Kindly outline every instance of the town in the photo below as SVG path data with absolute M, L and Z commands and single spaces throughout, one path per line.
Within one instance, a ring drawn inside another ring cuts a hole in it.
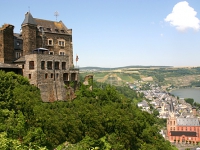
M 139 107 L 144 111 L 146 111 L 152 114 L 151 107 L 154 109 L 158 111 L 158 113 L 157 117 L 165 119 L 167 119 L 166 126 L 166 127 L 162 129 L 160 133 L 162 134 L 165 139 L 170 141 L 171 143 L 176 145 L 176 146 L 181 148 L 182 147 L 194 147 L 194 145 L 198 145 L 200 140 L 200 134 L 198 133 L 200 129 L 199 118 L 200 111 L 195 108 L 190 104 L 185 102 L 184 98 L 180 98 L 170 94 L 171 93 L 167 92 L 160 87 L 156 84 L 149 84 L 150 89 L 148 90 L 141 90 L 138 92 L 144 93 L 145 100 L 144 100 L 136 105 Z

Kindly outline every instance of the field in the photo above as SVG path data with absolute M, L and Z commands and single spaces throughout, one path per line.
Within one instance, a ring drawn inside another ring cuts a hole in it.
M 125 68 L 103 69 L 97 69 L 81 70 L 80 73 L 83 79 L 85 75 L 92 74 L 93 76 L 95 81 L 99 82 L 106 83 L 118 86 L 121 86 L 125 84 L 133 84 L 139 81 L 144 82 L 154 82 L 158 83 L 163 86 L 168 87 L 172 86 L 175 87 L 181 87 L 192 86 L 200 84 L 200 69 L 199 67 L 187 68 L 189 67 L 182 68 L 184 67 L 180 68 L 166 67 L 167 68 L 161 67 L 152 67 L 132 68 L 134 67 L 129 68 L 123 67 Z

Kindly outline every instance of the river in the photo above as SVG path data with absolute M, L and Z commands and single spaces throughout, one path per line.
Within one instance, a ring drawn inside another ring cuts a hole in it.
M 185 89 L 180 89 L 172 90 L 170 93 L 174 95 L 179 97 L 180 98 L 193 98 L 195 102 L 196 102 L 200 103 L 200 88 L 183 88 Z

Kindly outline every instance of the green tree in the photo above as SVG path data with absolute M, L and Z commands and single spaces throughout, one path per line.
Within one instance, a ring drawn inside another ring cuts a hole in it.
M 184 100 L 188 103 L 192 105 L 193 107 L 194 99 L 192 98 L 185 98 Z

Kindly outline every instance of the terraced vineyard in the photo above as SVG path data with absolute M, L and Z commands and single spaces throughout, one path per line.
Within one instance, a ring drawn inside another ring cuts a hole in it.
M 81 70 L 81 74 L 82 78 L 86 75 L 91 74 L 93 74 L 94 78 L 94 80 L 98 82 L 107 83 L 118 86 L 121 86 L 128 83 L 134 83 L 139 81 L 146 82 L 155 82 L 167 87 L 172 86 L 178 87 L 193 86 L 200 85 L 200 67 L 187 67 L 183 68 L 165 67 L 167 68 L 161 67 L 143 67 L 141 68 L 126 67 L 122 68 L 106 69 Z

